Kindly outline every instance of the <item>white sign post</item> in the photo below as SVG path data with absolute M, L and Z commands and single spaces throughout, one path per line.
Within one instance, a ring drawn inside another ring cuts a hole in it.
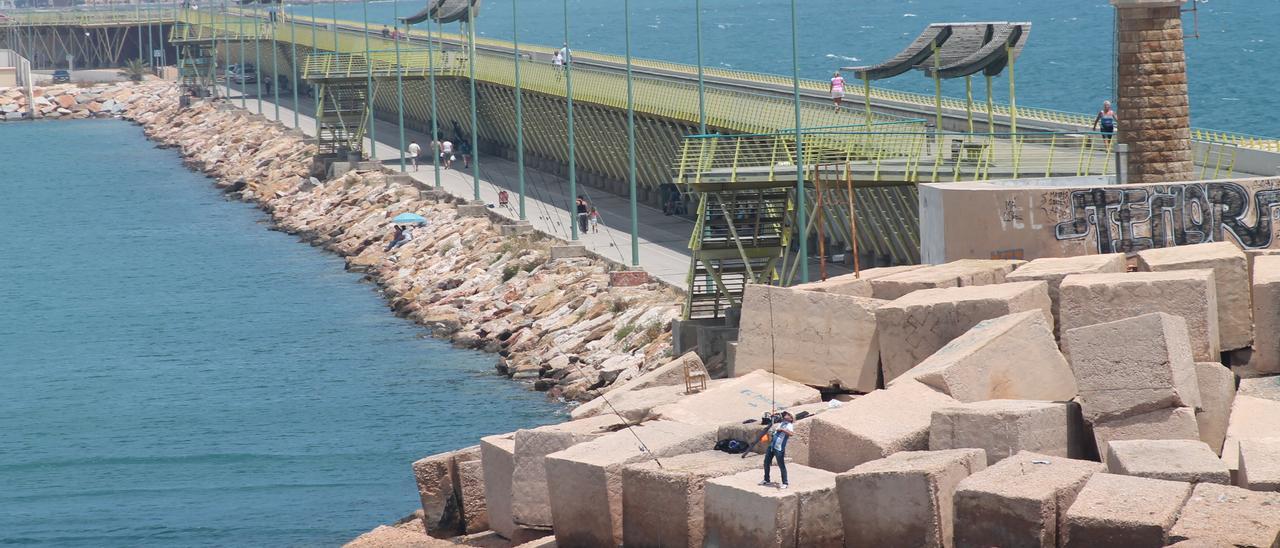
M 66 54 L 65 59 L 68 65 L 68 74 L 74 70 L 74 55 L 70 54 Z

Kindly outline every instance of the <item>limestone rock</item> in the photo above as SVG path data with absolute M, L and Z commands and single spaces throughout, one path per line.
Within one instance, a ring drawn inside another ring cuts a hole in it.
M 1143 250 L 1137 254 L 1139 269 L 1156 272 L 1183 270 L 1210 269 L 1214 272 L 1220 347 L 1224 351 L 1248 347 L 1253 339 L 1249 271 L 1245 254 L 1236 244 L 1228 242 L 1218 242 Z
M 1252 490 L 1273 492 L 1280 491 L 1280 437 L 1272 438 L 1246 439 L 1239 442 L 1239 470 L 1237 484 L 1241 487 Z
M 531 429 L 516 431 L 513 446 L 515 465 L 512 486 L 512 517 L 517 525 L 533 528 L 550 528 L 552 524 L 551 505 L 545 463 L 546 456 L 598 438 L 607 434 L 623 421 L 612 415 L 603 415 L 595 417 Z
M 705 492 L 705 547 L 795 547 L 836 548 L 844 546 L 839 505 L 835 490 L 836 474 L 800 465 L 788 466 L 790 489 L 782 490 L 772 485 L 758 486 L 762 473 L 757 469 L 707 480 Z
M 486 506 L 489 524 L 492 529 L 505 538 L 509 539 L 513 538 L 516 526 L 512 517 L 512 480 L 515 468 L 514 457 L 514 434 L 504 434 L 481 438 L 481 456 Z
M 1254 339 L 1253 352 L 1250 364 L 1254 370 L 1263 373 L 1280 373 L 1280 337 L 1275 336 L 1280 330 L 1280 256 L 1260 256 L 1253 262 L 1252 275 L 1252 314 L 1258 336 Z
M 656 461 L 645 461 L 625 466 L 622 473 L 624 546 L 657 546 L 699 548 L 703 543 L 705 529 L 704 521 L 705 485 L 708 480 L 751 470 L 758 471 L 763 460 L 759 457 L 746 458 L 717 451 L 705 451 L 662 459 L 660 467 Z
M 940 408 L 933 412 L 929 432 L 929 449 L 933 451 L 964 448 L 984 449 L 988 466 L 1022 451 L 1027 451 L 1057 457 L 1078 459 L 1084 457 L 1083 424 L 1079 408 L 1075 403 L 1015 400 L 992 400 Z
M 944 547 L 953 545 L 953 494 L 960 481 L 975 472 L 985 469 L 987 460 L 981 449 L 959 449 L 944 451 L 901 452 L 882 459 L 862 464 L 836 476 L 836 488 L 843 520 L 845 544 L 851 546 L 906 547 Z
M 1128 417 L 1097 422 L 1093 424 L 1094 439 L 1098 454 L 1106 464 L 1108 443 L 1121 440 L 1199 440 L 1200 436 L 1193 409 L 1188 407 L 1177 407 L 1158 410 Z
M 1215 282 L 1213 270 L 1187 270 L 1187 271 L 1073 275 L 1067 276 L 1060 285 L 1060 313 L 1063 323 L 1059 331 L 1065 335 L 1073 329 L 1158 312 L 1181 317 L 1185 320 L 1190 337 L 1192 354 L 1197 361 L 1217 361 L 1220 357 Z
M 1280 493 L 1264 493 L 1210 483 L 1202 483 L 1195 486 L 1168 538 L 1168 542 L 1198 541 L 1218 546 L 1239 546 L 1262 547 L 1274 546 L 1280 543 Z
M 1231 371 L 1219 363 L 1213 362 L 1196 362 L 1197 376 L 1201 398 L 1201 407 L 1196 412 L 1196 419 L 1201 438 L 1215 453 L 1220 455 L 1225 438 L 1233 401 L 1236 395 L 1235 378 Z
M 1102 473 L 1092 475 L 1066 513 L 1066 547 L 1128 546 L 1164 546 L 1168 531 L 1174 524 L 1185 501 L 1191 492 L 1191 485 L 1186 483 Z
M 1231 484 L 1228 468 L 1204 442 L 1196 440 L 1118 440 L 1109 442 L 1106 461 L 1110 473 L 1191 483 L 1203 482 L 1225 484 Z
M 955 514 L 955 546 L 960 547 L 1019 546 L 1052 546 L 1065 544 L 1067 512 L 1090 477 L 1102 470 L 1102 466 L 1094 462 L 1054 457 L 1023 451 L 961 481 L 954 496 Z
M 1126 271 L 1126 261 L 1123 253 L 1059 258 L 1039 258 L 1022 265 L 1004 278 L 1008 282 L 1036 281 L 1038 280 L 1047 282 L 1049 295 L 1052 303 L 1052 314 L 1055 327 L 1060 329 L 1062 322 L 1059 316 L 1060 306 L 1059 288 L 1063 279 L 1071 274 L 1122 273 Z M 1060 334 L 1055 329 L 1055 335 Z
M 1243 440 L 1267 438 L 1280 438 L 1280 406 L 1280 401 L 1276 401 L 1248 396 L 1238 395 L 1233 401 L 1229 423 L 1221 455 L 1230 469 L 1234 471 L 1239 469 L 1238 461 L 1240 452 L 1239 442 Z

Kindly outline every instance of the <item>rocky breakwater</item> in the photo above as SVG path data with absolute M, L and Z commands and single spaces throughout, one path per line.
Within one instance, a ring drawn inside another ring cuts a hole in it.
M 49 119 L 76 119 L 120 117 L 134 103 L 154 96 L 154 92 L 164 88 L 167 84 L 145 86 L 122 82 L 118 83 L 84 84 L 65 84 L 33 88 L 29 106 L 25 90 L 21 88 L 0 88 L 0 120 Z

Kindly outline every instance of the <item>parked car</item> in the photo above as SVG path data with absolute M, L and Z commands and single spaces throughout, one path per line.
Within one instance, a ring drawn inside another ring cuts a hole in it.
M 71 75 L 69 71 L 60 69 L 56 70 L 52 73 L 52 81 L 55 83 L 67 83 L 71 82 Z
M 254 64 L 246 64 L 242 65 L 234 64 L 228 67 L 226 73 L 227 79 L 232 82 L 238 84 L 242 84 L 257 83 L 258 79 L 258 73 Z

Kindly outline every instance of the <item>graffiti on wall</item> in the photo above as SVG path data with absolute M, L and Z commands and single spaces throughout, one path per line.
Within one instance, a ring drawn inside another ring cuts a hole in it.
M 1055 225 L 1055 236 L 1060 241 L 1085 239 L 1096 244 L 1098 253 L 1130 252 L 1153 248 L 1233 240 L 1248 249 L 1266 248 L 1272 246 L 1276 221 L 1280 207 L 1280 185 L 1273 180 L 1252 182 L 1249 186 L 1229 181 L 1128 187 L 1102 187 L 1089 189 L 1055 191 L 1045 198 L 1046 204 L 1055 205 L 1063 220 Z

